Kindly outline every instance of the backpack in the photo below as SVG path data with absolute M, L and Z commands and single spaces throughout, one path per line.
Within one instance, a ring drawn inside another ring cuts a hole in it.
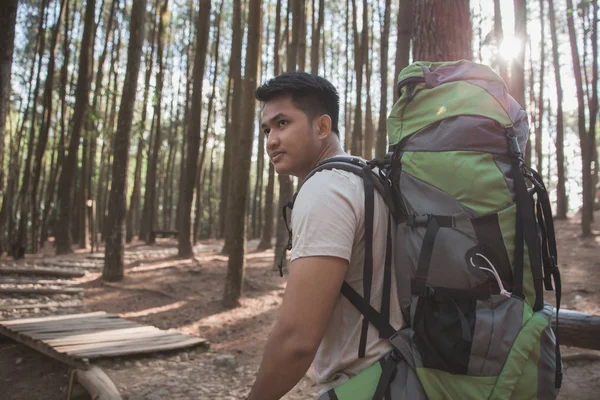
M 368 323 L 373 324 L 395 349 L 380 361 L 339 387 L 324 394 L 320 399 L 510 399 L 556 398 L 562 379 L 558 329 L 561 287 L 553 222 L 548 194 L 539 174 L 524 164 L 522 151 L 528 142 L 527 114 L 508 93 L 503 80 L 488 67 L 464 60 L 443 63 L 419 62 L 411 64 L 399 74 L 397 86 L 399 97 L 386 122 L 391 149 L 384 160 L 365 161 L 352 157 L 334 157 L 319 164 L 304 180 L 325 169 L 342 169 L 362 176 L 365 190 L 365 255 L 363 296 L 344 282 L 341 293 L 365 316 L 358 357 L 363 357 Z M 389 324 L 389 306 L 377 311 L 370 304 L 372 267 L 373 197 L 376 189 L 389 207 L 389 218 L 383 296 L 389 302 L 392 267 L 396 274 L 399 301 L 406 325 L 397 330 Z M 543 289 L 556 291 L 556 335 L 551 326 L 555 309 L 543 299 Z M 293 207 L 294 197 L 287 207 Z

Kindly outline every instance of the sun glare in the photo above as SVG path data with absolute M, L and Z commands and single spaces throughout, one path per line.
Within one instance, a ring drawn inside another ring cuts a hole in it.
M 506 36 L 502 42 L 498 50 L 500 57 L 506 61 L 512 61 L 516 57 L 522 46 L 521 40 L 513 36 Z

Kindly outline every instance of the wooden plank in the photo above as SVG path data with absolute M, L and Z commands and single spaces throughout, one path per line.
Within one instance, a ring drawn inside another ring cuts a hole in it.
M 119 316 L 115 314 L 109 314 L 104 311 L 99 311 L 97 312 L 93 312 L 81 314 L 69 314 L 58 316 L 51 316 L 35 318 L 17 319 L 13 319 L 0 321 L 0 325 L 7 326 L 11 326 L 18 325 L 41 322 L 54 321 L 61 321 L 77 319 L 86 318 L 103 315 L 104 316 Z
M 25 275 L 41 276 L 52 277 L 63 277 L 72 278 L 81 277 L 85 276 L 85 271 L 71 271 L 59 269 L 45 268 L 34 268 L 0 267 L 0 275 L 6 275 L 10 274 Z
M 96 343 L 90 344 L 90 349 L 113 348 L 124 347 L 133 348 L 137 346 L 142 346 L 151 345 L 160 346 L 161 344 L 177 342 L 178 341 L 185 340 L 190 336 L 184 336 L 180 334 L 167 333 L 161 336 L 157 336 L 137 339 L 135 338 L 131 339 L 123 338 L 120 340 L 104 343 Z M 73 353 L 79 353 L 79 351 L 85 351 L 89 349 L 81 349 L 77 350 L 73 350 Z
M 68 353 L 71 355 L 82 357 L 87 357 L 90 353 L 94 354 L 96 353 L 100 354 L 107 353 L 121 349 L 126 349 L 133 352 L 141 348 L 151 347 L 157 351 L 164 347 L 172 344 L 186 341 L 190 339 L 190 338 L 197 339 L 189 336 L 177 335 L 171 335 L 167 337 L 143 339 L 136 341 L 126 341 L 115 343 L 110 343 L 106 346 L 99 345 L 95 348 L 75 350 Z
M 70 288 L 0 288 L 0 295 L 4 295 L 8 294 L 12 295 L 31 294 L 49 295 L 56 294 L 70 294 L 72 295 L 81 293 L 86 289 L 82 288 L 68 287 Z
M 76 379 L 87 391 L 92 399 L 101 400 L 123 400 L 118 390 L 112 381 L 104 371 L 96 366 L 94 366 L 87 370 L 76 370 Z
M 69 355 L 57 352 L 50 346 L 21 334 L 12 331 L 0 324 L 0 334 L 8 337 L 33 349 L 38 351 L 50 357 L 58 360 L 74 367 L 86 370 L 90 367 L 87 359 L 71 357 Z
M 130 327 L 139 326 L 138 324 L 132 323 L 129 321 L 114 321 L 108 320 L 101 322 L 91 322 L 79 324 L 71 323 L 67 323 L 63 324 L 59 323 L 50 325 L 34 324 L 23 326 L 17 326 L 13 327 L 13 330 L 21 332 L 48 332 L 55 331 L 74 330 L 92 328 L 96 328 L 105 330 L 117 327 L 122 327 L 126 326 Z
M 122 356 L 126 355 L 139 354 L 152 353 L 183 348 L 204 344 L 208 344 L 205 339 L 193 338 L 184 341 L 162 346 L 159 348 L 151 345 L 138 347 L 134 349 L 125 347 L 113 350 L 106 350 L 102 352 L 89 352 L 77 354 L 78 356 L 90 359 Z
M 153 332 L 129 338 L 115 338 L 105 341 L 98 341 L 76 344 L 54 345 L 53 346 L 57 351 L 72 354 L 76 354 L 82 351 L 97 349 L 112 349 L 118 347 L 131 346 L 135 346 L 141 343 L 146 343 L 161 342 L 172 336 L 172 342 L 178 341 L 182 340 L 180 336 L 165 332 Z
M 114 330 L 84 334 L 80 334 L 65 336 L 57 338 L 42 339 L 45 343 L 56 347 L 69 344 L 88 343 L 102 342 L 103 341 L 107 342 L 115 339 L 119 339 L 124 337 L 135 338 L 153 333 L 166 332 L 152 327 L 147 327 L 143 327 L 131 328 Z

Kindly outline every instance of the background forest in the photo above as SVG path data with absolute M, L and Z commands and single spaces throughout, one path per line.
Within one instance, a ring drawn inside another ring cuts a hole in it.
M 177 233 L 179 257 L 191 257 L 193 243 L 206 238 L 225 238 L 224 253 L 229 254 L 224 303 L 234 305 L 241 296 L 247 238 L 260 239 L 259 249 L 276 247 L 274 262 L 278 262 L 288 237 L 280 216 L 281 205 L 290 198 L 297 183 L 285 176 L 275 176 L 264 150 L 264 137 L 257 123 L 261 108 L 252 95 L 258 84 L 283 71 L 309 71 L 326 77 L 338 88 L 341 99 L 340 133 L 347 151 L 368 158 L 384 156 L 387 148 L 385 119 L 395 100 L 394 79 L 410 61 L 469 59 L 489 65 L 504 78 L 512 95 L 529 114 L 531 136 L 526 159 L 546 178 L 557 219 L 579 218 L 583 237 L 592 235 L 593 211 L 598 182 L 598 1 L 584 0 L 307 0 L 3 0 L 0 4 L 0 250 L 17 258 L 53 245 L 57 254 L 67 254 L 77 248 L 105 248 L 103 280 L 122 280 L 124 245 L 136 238 L 154 244 L 157 236 Z

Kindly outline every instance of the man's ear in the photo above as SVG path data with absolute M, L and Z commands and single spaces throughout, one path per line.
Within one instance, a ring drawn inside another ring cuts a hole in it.
M 324 139 L 328 137 L 331 133 L 331 129 L 332 123 L 331 118 L 329 115 L 325 114 L 319 117 L 317 121 L 319 136 L 320 139 Z

